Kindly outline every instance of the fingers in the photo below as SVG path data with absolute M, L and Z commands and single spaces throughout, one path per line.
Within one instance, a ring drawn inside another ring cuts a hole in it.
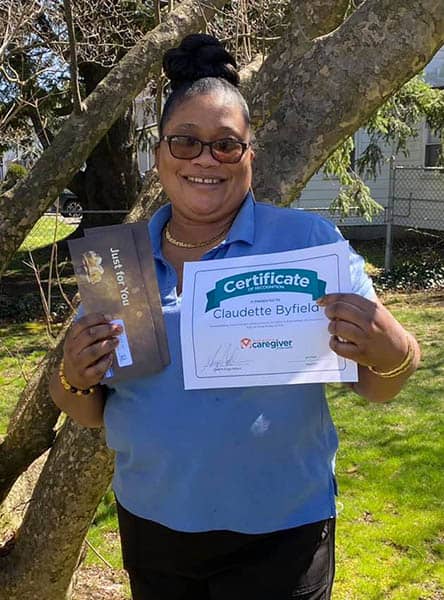
M 90 328 L 102 324 L 109 325 L 112 320 L 110 316 L 105 315 L 101 313 L 91 313 L 82 317 L 73 324 L 71 329 L 68 335 L 74 340 L 76 339 L 83 333 Z
M 329 345 L 332 350 L 341 357 L 353 360 L 359 363 L 362 356 L 360 348 L 355 343 L 347 341 L 342 341 L 336 336 L 332 336 L 330 339 Z
M 74 354 L 80 355 L 87 347 L 97 344 L 97 342 L 111 338 L 120 334 L 123 331 L 120 325 L 113 324 L 109 318 L 104 315 L 97 313 L 93 313 L 79 319 L 73 326 L 67 337 L 65 348 L 69 350 Z M 93 354 L 93 358 L 98 358 L 99 354 Z
M 81 318 L 74 324 L 65 341 L 64 353 L 65 375 L 70 384 L 81 389 L 85 389 L 99 382 L 112 363 L 114 351 L 118 344 L 118 336 L 122 331 L 121 327 L 111 322 L 111 317 L 98 313 L 92 313 Z
M 359 296 L 354 294 L 331 294 L 323 298 L 318 304 L 323 307 L 325 315 L 331 320 L 339 320 L 348 321 L 355 324 L 365 331 L 374 320 L 378 308 L 377 304 Z
M 101 360 L 105 356 L 112 353 L 117 346 L 119 342 L 118 338 L 112 337 L 107 339 L 98 341 L 83 348 L 74 358 L 78 366 L 85 369 Z
M 359 344 L 364 336 L 363 329 L 350 322 L 338 320 L 331 320 L 328 326 L 328 330 L 331 335 L 339 338 L 339 341 L 344 340 L 355 344 Z
M 338 302 L 344 302 L 348 304 L 352 305 L 360 309 L 365 312 L 375 308 L 379 303 L 378 299 L 370 300 L 357 294 L 351 293 L 331 293 L 333 294 L 328 294 L 322 297 L 317 300 L 317 304 L 325 308 L 333 305 Z
M 86 368 L 84 372 L 85 376 L 88 380 L 94 380 L 101 381 L 103 378 L 107 370 L 112 367 L 114 357 L 112 352 L 105 355 L 97 362 Z
M 320 306 L 324 308 L 325 315 L 330 321 L 327 329 L 332 336 L 329 347 L 340 356 L 354 360 L 360 364 L 367 366 L 379 367 L 380 370 L 387 370 L 400 362 L 406 351 L 406 332 L 393 316 L 382 304 L 378 299 L 370 300 L 355 294 L 341 294 L 329 294 L 317 301 Z

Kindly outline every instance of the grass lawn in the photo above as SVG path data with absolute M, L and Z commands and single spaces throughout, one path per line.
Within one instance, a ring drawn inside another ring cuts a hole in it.
M 56 241 L 62 240 L 72 233 L 79 225 L 66 222 L 64 218 L 55 215 L 44 215 L 38 220 L 19 249 L 19 252 L 32 251 L 46 246 Z
M 334 386 L 329 391 L 330 405 L 340 438 L 337 470 L 340 493 L 338 527 L 338 563 L 334 599 L 339 600 L 367 599 L 417 600 L 429 598 L 436 600 L 444 599 L 443 540 L 443 505 L 444 489 L 442 473 L 443 441 L 444 349 L 441 342 L 444 336 L 444 305 L 442 293 L 439 302 L 434 303 L 430 294 L 418 294 L 411 296 L 392 296 L 385 301 L 400 321 L 418 336 L 423 352 L 422 366 L 393 403 L 382 405 L 370 404 Z

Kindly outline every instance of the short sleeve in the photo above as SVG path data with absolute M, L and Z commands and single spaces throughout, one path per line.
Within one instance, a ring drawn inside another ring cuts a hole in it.
M 76 314 L 74 318 L 74 321 L 77 321 L 84 316 L 85 316 L 85 310 L 83 306 L 83 304 L 80 304 L 77 310 Z
M 365 271 L 365 262 L 362 256 L 360 255 L 350 246 L 350 269 L 352 292 L 360 295 L 369 299 L 377 298 L 371 279 Z M 311 245 L 316 245 L 332 243 L 346 240 L 339 229 L 331 222 L 321 217 L 316 215 L 311 232 Z
M 377 297 L 371 279 L 365 271 L 365 262 L 362 256 L 360 255 L 350 246 L 350 269 L 352 292 L 360 295 L 369 299 L 373 299 Z

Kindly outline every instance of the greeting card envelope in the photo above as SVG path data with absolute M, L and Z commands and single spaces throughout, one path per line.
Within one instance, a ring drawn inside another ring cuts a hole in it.
M 109 227 L 95 228 L 83 238 L 68 241 L 74 269 L 85 313 L 98 312 L 111 315 L 114 320 L 123 326 L 124 330 L 119 337 L 119 345 L 115 352 L 115 359 L 112 367 L 107 373 L 104 380 L 106 384 L 161 371 L 169 361 L 168 349 L 158 293 L 156 278 L 147 276 L 143 271 L 147 268 L 141 264 L 142 249 L 138 250 L 135 239 L 142 240 L 141 227 L 134 227 L 135 223 Z M 145 250 L 152 262 L 152 256 L 146 226 L 145 243 L 148 238 Z M 149 268 L 154 274 L 154 266 Z
M 158 345 L 161 359 L 165 366 L 170 363 L 170 358 L 164 320 L 162 312 L 161 303 L 156 273 L 147 221 L 141 221 L 134 223 L 113 225 L 109 226 L 89 228 L 85 229 L 85 236 L 97 235 L 106 230 L 113 231 L 118 235 L 122 227 L 131 228 L 133 235 L 139 259 L 141 271 L 151 310 Z

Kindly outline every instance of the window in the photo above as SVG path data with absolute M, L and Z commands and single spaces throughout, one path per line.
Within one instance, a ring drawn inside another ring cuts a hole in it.
M 439 159 L 441 152 L 441 144 L 442 146 L 441 136 L 437 134 L 428 127 L 426 127 L 425 159 L 425 167 L 434 167 L 439 166 Z

